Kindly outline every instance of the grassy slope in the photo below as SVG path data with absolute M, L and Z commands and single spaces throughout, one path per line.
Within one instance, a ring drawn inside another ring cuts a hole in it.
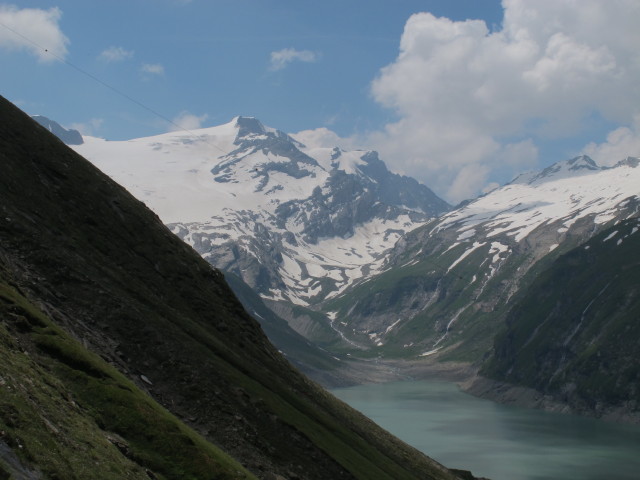
M 24 296 L 70 333 L 121 371 L 164 406 L 261 478 L 273 473 L 289 477 L 385 479 L 420 478 L 455 478 L 450 472 L 382 430 L 295 371 L 269 343 L 256 322 L 249 317 L 224 282 L 221 275 L 173 235 L 144 206 L 3 99 L 0 103 L 0 160 L 3 170 L 0 182 L 0 255 Z M 85 384 L 64 362 L 76 345 L 64 342 L 64 346 L 43 348 L 61 361 L 59 373 L 74 383 L 76 395 L 84 396 L 99 386 L 90 374 Z M 116 401 L 121 389 L 105 387 Z M 96 414 L 105 427 L 112 427 L 104 416 Z M 39 338 L 40 346 L 46 345 L 46 337 Z M 110 406 L 105 402 L 96 409 Z
M 97 355 L 91 353 L 34 306 L 13 287 L 1 280 L 0 285 L 0 332 L 2 375 L 0 394 L 0 440 L 15 448 L 24 464 L 35 464 L 46 478 L 82 479 L 87 478 L 121 479 L 149 478 L 148 470 L 158 478 L 214 478 L 218 479 L 255 478 L 238 463 L 177 419 Z

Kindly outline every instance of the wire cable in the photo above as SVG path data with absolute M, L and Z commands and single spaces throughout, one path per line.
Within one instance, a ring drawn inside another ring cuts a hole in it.
M 0 26 L 26 41 L 35 47 L 64 64 L 103 86 L 136 105 L 142 108 L 173 126 L 178 130 L 188 133 L 194 138 L 199 138 L 195 132 L 185 128 L 148 106 L 139 101 L 117 88 L 107 83 L 91 73 L 63 58 L 12 28 L 0 21 Z M 206 143 L 223 153 L 227 153 L 218 146 L 204 139 Z

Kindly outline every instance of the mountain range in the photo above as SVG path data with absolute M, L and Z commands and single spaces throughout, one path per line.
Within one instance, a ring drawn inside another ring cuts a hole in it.
M 117 142 L 88 137 L 75 149 L 150 206 L 177 235 L 191 245 L 206 259 L 223 270 L 238 275 L 265 299 L 308 306 L 338 295 L 351 284 L 379 270 L 386 253 L 402 235 L 450 208 L 448 204 L 415 180 L 390 173 L 374 151 L 344 151 L 338 148 L 308 148 L 285 133 L 265 126 L 256 118 L 238 117 L 227 124 L 191 132 L 174 132 L 153 137 Z
M 139 201 L 30 118 L 0 96 L 0 210 L 0 478 L 53 479 L 223 479 L 428 478 L 441 479 L 472 478 L 468 472 L 451 471 L 404 444 L 332 396 L 294 369 L 266 338 L 257 322 L 245 311 L 224 280 L 223 275 L 167 229 L 158 217 Z
M 585 156 L 557 163 L 541 172 L 521 175 L 509 184 L 459 207 L 405 235 L 391 252 L 381 272 L 324 306 L 343 327 L 343 333 L 363 348 L 400 356 L 438 356 L 451 359 L 477 361 L 490 349 L 494 334 L 504 318 L 507 309 L 520 291 L 555 258 L 586 241 L 600 231 L 625 219 L 639 215 L 640 171 L 638 159 L 629 158 L 610 168 L 600 167 Z
M 452 208 L 421 184 L 389 172 L 375 152 L 307 148 L 285 133 L 264 126 L 256 119 L 240 117 L 225 125 L 192 132 L 173 133 L 118 143 L 89 138 L 75 148 L 150 205 L 179 237 L 183 238 L 211 263 L 238 276 L 260 295 L 262 302 L 314 345 L 331 352 L 337 362 L 352 358 L 419 362 L 429 365 L 451 362 L 500 378 L 494 363 L 501 349 L 496 342 L 506 328 L 515 328 L 514 311 L 537 279 L 562 255 L 567 254 L 607 229 L 638 216 L 640 188 L 640 160 L 631 157 L 605 168 L 585 156 L 559 162 L 538 172 L 530 172 L 485 195 Z M 634 410 L 632 397 L 625 402 Z

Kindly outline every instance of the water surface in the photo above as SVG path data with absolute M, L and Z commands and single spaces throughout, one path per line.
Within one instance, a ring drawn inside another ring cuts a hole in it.
M 640 479 L 640 426 L 616 424 L 582 417 L 502 405 L 462 393 L 454 383 L 439 381 L 409 381 L 384 384 L 365 385 L 333 390 L 334 394 L 398 437 L 449 467 L 471 470 L 476 476 L 484 476 L 494 480 L 633 480 Z

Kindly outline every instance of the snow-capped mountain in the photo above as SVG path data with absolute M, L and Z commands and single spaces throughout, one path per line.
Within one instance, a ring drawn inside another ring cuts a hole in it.
M 610 168 L 600 167 L 585 156 L 555 164 L 540 172 L 521 175 L 509 184 L 452 211 L 405 236 L 391 253 L 382 272 L 325 306 L 332 311 L 333 322 L 347 338 L 364 348 L 379 348 L 395 354 L 404 351 L 406 355 L 439 355 L 450 349 L 476 359 L 489 349 L 495 332 L 510 301 L 546 265 L 561 254 L 582 243 L 600 231 L 625 219 L 640 216 L 640 160 L 631 157 Z
M 610 168 L 597 166 L 590 157 L 582 156 L 570 160 L 556 163 L 540 172 L 520 175 L 509 184 L 463 207 L 444 216 L 438 223 L 434 230 L 453 230 L 459 235 L 452 248 L 460 241 L 468 244 L 482 236 L 486 242 L 503 234 L 517 243 L 530 236 L 532 232 L 543 226 L 556 225 L 556 242 L 549 245 L 551 250 L 563 242 L 564 236 L 575 223 L 588 218 L 596 229 L 619 216 L 640 193 L 640 169 L 636 169 L 639 159 L 629 158 Z M 508 252 L 509 246 L 503 245 L 494 247 Z M 479 241 L 477 248 L 484 243 Z M 471 253 L 467 248 L 465 255 Z
M 143 201 L 177 234 L 217 267 L 237 274 L 266 299 L 308 305 L 336 295 L 352 284 L 379 271 L 389 250 L 402 235 L 447 210 L 449 206 L 425 186 L 410 178 L 391 174 L 374 151 L 344 151 L 337 148 L 309 148 L 283 132 L 263 126 L 256 118 L 238 117 L 225 125 L 188 132 L 176 132 L 150 137 L 118 142 L 86 137 L 84 144 L 74 148 Z

